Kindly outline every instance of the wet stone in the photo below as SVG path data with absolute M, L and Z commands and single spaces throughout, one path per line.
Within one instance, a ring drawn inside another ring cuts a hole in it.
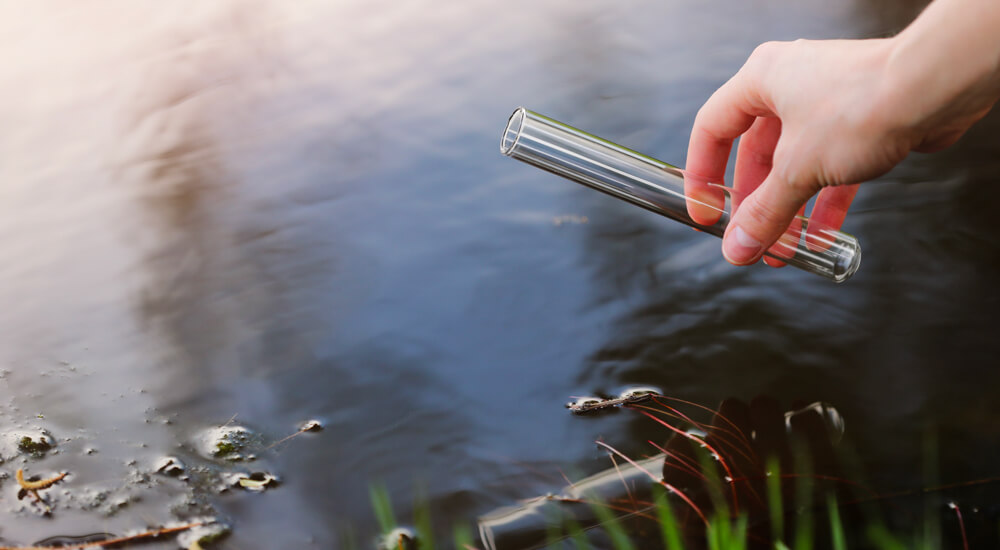
M 238 485 L 245 490 L 256 492 L 261 492 L 277 484 L 277 478 L 269 473 L 261 472 L 253 472 L 255 473 L 241 475 L 238 479 Z
M 230 527 L 220 523 L 210 523 L 210 524 L 198 526 L 185 532 L 178 536 L 178 542 L 183 548 L 192 549 L 206 548 L 217 543 L 230 534 Z
M 255 455 L 249 452 L 250 448 L 260 445 L 260 436 L 242 426 L 223 426 L 206 430 L 199 439 L 199 451 L 209 458 L 231 461 L 249 461 L 254 459 Z
M 155 468 L 155 472 L 174 477 L 179 476 L 185 472 L 185 465 L 177 457 L 167 456 L 157 461 Z
M 662 391 L 658 388 L 650 386 L 636 386 L 632 387 L 629 387 L 625 389 L 620 393 L 618 398 L 624 400 L 635 400 L 647 396 L 662 395 Z
M 300 427 L 299 432 L 315 432 L 323 430 L 323 425 L 321 421 L 313 419 L 306 422 Z
M 5 447 L 11 447 L 15 448 L 17 453 L 31 456 L 35 458 L 41 458 L 56 445 L 55 439 L 45 430 L 37 429 L 39 430 L 10 432 L 5 438 L 7 441 Z

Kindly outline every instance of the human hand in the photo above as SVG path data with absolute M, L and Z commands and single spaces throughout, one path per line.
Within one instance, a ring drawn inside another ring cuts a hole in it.
M 856 184 L 883 175 L 912 151 L 933 151 L 954 143 L 972 124 L 987 113 L 997 97 L 996 75 L 974 67 L 948 80 L 932 74 L 934 90 L 923 84 L 929 70 L 908 56 L 915 54 L 901 35 L 893 39 L 771 42 L 757 48 L 740 71 L 709 98 L 696 117 L 688 150 L 685 187 L 686 196 L 716 208 L 724 205 L 723 191 L 707 183 L 722 182 L 733 141 L 740 136 L 735 168 L 732 217 L 723 239 L 723 255 L 734 265 L 754 264 L 793 224 L 796 214 L 802 215 L 807 201 L 818 193 L 807 234 L 819 228 L 839 229 L 856 192 Z M 721 216 L 719 211 L 689 201 L 687 210 L 696 223 L 711 225 Z M 783 262 L 766 257 L 768 265 L 781 266 Z M 781 247 L 772 249 L 780 256 Z

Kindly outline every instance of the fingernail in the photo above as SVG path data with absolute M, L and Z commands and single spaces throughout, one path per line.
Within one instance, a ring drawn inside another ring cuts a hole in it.
M 724 240 L 722 250 L 724 257 L 731 263 L 738 265 L 744 265 L 750 263 L 755 260 L 762 247 L 761 243 L 753 238 L 744 231 L 739 226 L 735 226 Z

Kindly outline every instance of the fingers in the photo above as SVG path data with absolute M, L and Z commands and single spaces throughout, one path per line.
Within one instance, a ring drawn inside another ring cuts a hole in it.
M 780 119 L 773 117 L 758 117 L 749 129 L 740 139 L 736 160 L 733 187 L 733 210 L 738 209 L 741 200 L 755 190 L 766 179 L 772 168 L 774 151 L 781 133 L 781 124 Z
M 758 117 L 749 130 L 740 138 L 736 160 L 732 199 L 732 208 L 734 212 L 739 208 L 742 198 L 750 195 L 766 179 L 772 168 L 774 151 L 781 133 L 781 120 L 774 117 Z M 794 248 L 789 249 L 792 233 L 797 237 L 802 223 L 796 218 L 790 227 L 770 250 L 772 254 L 784 258 L 794 256 Z M 783 267 L 785 263 L 775 258 L 765 257 L 764 260 L 767 265 L 774 267 Z
M 704 178 L 684 171 L 684 190 L 688 214 L 695 223 L 707 226 L 714 225 L 721 217 L 724 211 L 725 197 L 723 190 L 709 184 L 722 182 L 722 178 Z
M 723 183 L 728 158 L 734 139 L 748 130 L 757 117 L 770 114 L 758 99 L 759 95 L 751 87 L 745 72 L 741 70 L 709 98 L 696 117 L 689 144 L 685 174 L 685 194 L 688 198 L 687 205 L 688 213 L 697 224 L 710 225 L 716 223 L 721 216 L 725 201 L 723 190 L 709 186 L 709 183 Z
M 755 191 L 745 198 L 739 208 L 732 217 L 723 239 L 722 252 L 726 259 L 734 265 L 749 265 L 759 260 L 764 251 L 776 242 L 789 227 L 795 216 L 803 207 L 814 192 L 810 186 L 802 185 L 790 185 L 773 171 Z
M 824 230 L 839 230 L 842 225 L 851 204 L 858 190 L 858 184 L 833 187 L 828 187 L 821 190 L 814 205 L 806 233 L 806 245 L 811 250 L 824 250 L 830 247 L 832 240 L 824 234 Z
M 775 244 L 768 249 L 769 253 L 778 258 L 766 256 L 762 260 L 768 265 L 776 268 L 785 266 L 786 263 L 777 258 L 788 259 L 792 257 L 797 253 L 802 234 L 802 228 L 803 222 L 801 216 L 804 216 L 806 206 L 804 204 L 796 214 L 787 230 L 784 231 Z

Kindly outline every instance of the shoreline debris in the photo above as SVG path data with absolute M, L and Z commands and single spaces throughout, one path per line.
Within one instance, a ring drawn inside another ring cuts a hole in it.
M 567 403 L 566 407 L 572 412 L 576 414 L 582 414 L 596 410 L 607 409 L 644 402 L 650 400 L 655 397 L 663 397 L 659 389 L 651 387 L 634 387 L 622 391 L 619 396 L 614 398 L 582 397 L 573 402 Z

